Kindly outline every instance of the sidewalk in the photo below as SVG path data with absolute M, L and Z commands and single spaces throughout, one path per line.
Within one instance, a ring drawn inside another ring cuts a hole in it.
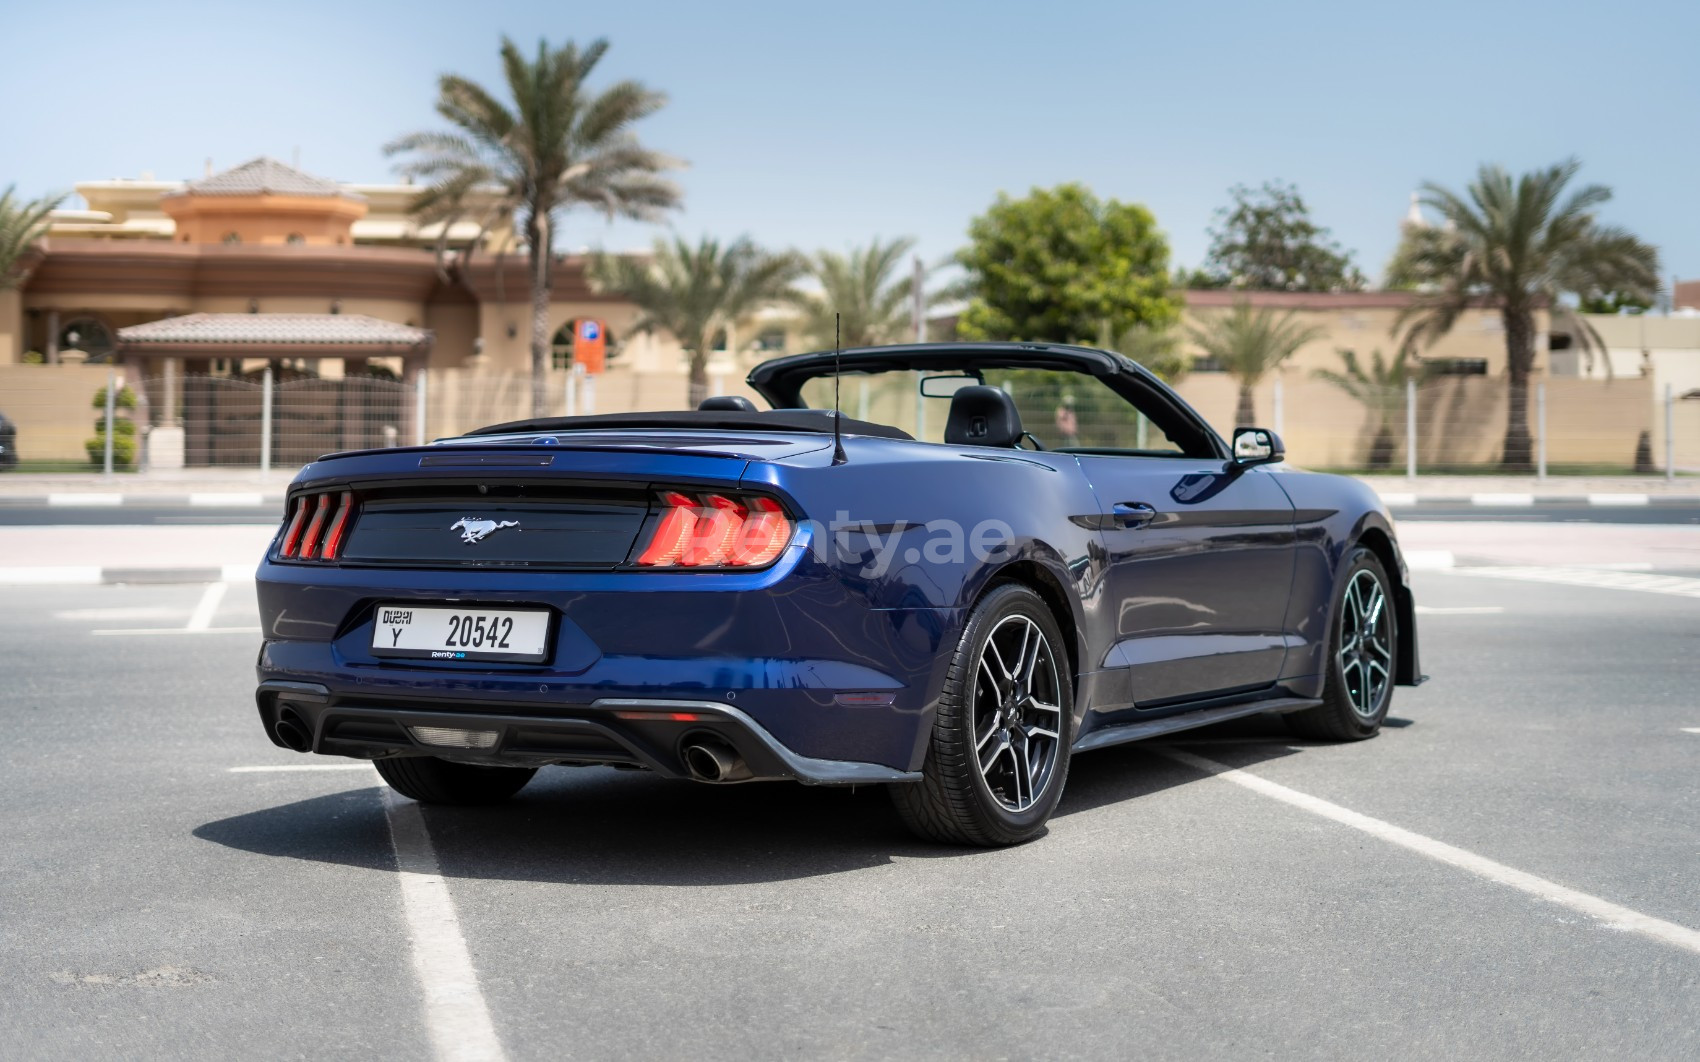
M 109 479 L 101 473 L 0 473 L 0 505 L 119 506 L 130 504 L 161 506 L 272 506 L 280 509 L 285 492 L 298 469 L 275 469 L 263 476 L 257 469 L 201 468 L 137 473 L 116 473 Z
M 47 505 L 279 505 L 297 469 L 275 469 L 264 476 L 256 469 L 199 468 L 114 475 L 110 480 L 100 473 L 0 473 L 0 503 Z M 1589 501 L 1594 504 L 1650 504 L 1666 498 L 1691 503 L 1700 499 L 1700 476 L 1684 476 L 1668 481 L 1662 476 L 1553 476 L 1541 481 L 1534 476 L 1419 476 L 1413 480 L 1399 475 L 1355 477 L 1377 491 L 1390 506 L 1432 501 L 1485 505 L 1524 505 L 1543 500 Z

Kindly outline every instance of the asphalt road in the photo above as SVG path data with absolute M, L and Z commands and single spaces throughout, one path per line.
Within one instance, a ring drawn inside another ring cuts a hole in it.
M 1663 502 L 1647 505 L 1601 506 L 1580 499 L 1544 501 L 1528 506 L 1479 506 L 1456 502 L 1426 501 L 1392 510 L 1399 521 L 1461 520 L 1503 522 L 1574 522 L 1620 524 L 1700 524 L 1700 499 L 1677 503 Z M 276 524 L 282 517 L 281 506 L 187 507 L 180 504 L 152 505 L 129 500 L 121 507 L 46 506 L 37 501 L 0 498 L 0 526 L 41 525 L 118 525 L 133 524 L 186 525 Z
M 547 771 L 505 808 L 425 811 L 424 820 L 494 1038 L 509 1059 L 888 1057 L 1693 1058 L 1700 1055 L 1700 953 L 1580 913 L 1136 745 L 1081 756 L 1048 836 L 1016 850 L 941 849 L 907 837 L 879 793 L 771 785 L 710 788 L 597 769 Z M 417 961 L 439 945 L 407 911 L 435 879 L 399 875 L 383 798 L 370 770 L 232 772 L 312 762 L 274 748 L 260 733 L 250 699 L 256 616 L 247 590 L 178 586 L 6 588 L 0 616 L 0 854 L 0 1040 L 8 1057 L 432 1057 Z M 1345 746 L 1296 743 L 1268 718 L 1198 732 L 1170 746 L 1653 918 L 1700 930 L 1700 732 L 1700 598 L 1421 572 L 1423 664 L 1434 681 L 1396 694 L 1393 725 L 1374 741 Z

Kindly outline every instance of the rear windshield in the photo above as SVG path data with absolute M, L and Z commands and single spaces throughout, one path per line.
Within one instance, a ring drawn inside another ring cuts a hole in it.
M 1093 376 L 1059 369 L 985 369 L 982 382 L 1002 389 L 1013 398 L 1024 428 L 1046 449 L 1112 450 L 1164 456 L 1180 456 L 1184 449 L 1138 409 Z M 922 396 L 919 383 L 924 376 L 940 374 L 904 370 L 878 373 L 845 373 L 840 382 L 842 410 L 847 417 L 897 427 L 924 441 L 942 442 L 951 398 Z M 808 379 L 801 388 L 802 399 L 811 408 L 833 409 L 834 380 L 830 376 Z

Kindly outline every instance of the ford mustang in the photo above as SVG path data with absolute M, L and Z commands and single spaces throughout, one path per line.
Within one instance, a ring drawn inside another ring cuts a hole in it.
M 1276 433 L 1242 426 L 1226 441 L 1159 379 L 1120 354 L 1061 344 L 955 344 L 880 347 L 784 357 L 757 365 L 747 382 L 771 409 L 733 395 L 708 399 L 699 410 L 567 417 L 500 424 L 426 446 L 331 454 L 303 468 L 290 487 L 283 522 L 256 575 L 263 631 L 257 703 L 266 734 L 288 750 L 369 759 L 392 788 L 423 803 L 481 804 L 510 798 L 542 767 L 600 765 L 713 784 L 780 779 L 820 785 L 885 785 L 906 824 L 933 841 L 991 846 L 1033 839 L 1059 804 L 1072 755 L 1257 713 L 1281 713 L 1302 736 L 1347 741 L 1375 735 L 1397 686 L 1420 682 L 1412 593 L 1391 520 L 1374 492 L 1354 480 L 1288 468 Z

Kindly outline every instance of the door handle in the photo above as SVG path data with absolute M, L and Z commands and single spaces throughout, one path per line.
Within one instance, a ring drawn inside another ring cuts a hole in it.
M 1115 526 L 1127 528 L 1139 528 L 1145 526 L 1157 517 L 1157 512 L 1152 506 L 1142 503 L 1117 503 L 1112 506 L 1112 518 Z

